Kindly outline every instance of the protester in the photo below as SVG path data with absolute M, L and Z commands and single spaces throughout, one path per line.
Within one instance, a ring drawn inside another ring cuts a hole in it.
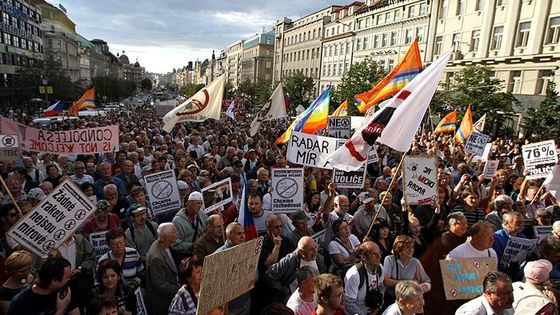
M 133 204 L 127 211 L 128 216 L 132 219 L 132 223 L 125 232 L 125 236 L 126 246 L 136 249 L 141 258 L 145 261 L 145 257 L 151 245 L 157 238 L 157 230 L 158 224 L 152 221 L 147 219 L 147 209 L 137 204 Z
M 390 305 L 383 313 L 383 315 L 409 315 L 420 314 L 424 312 L 424 304 L 425 304 L 423 296 L 424 289 L 414 281 L 409 280 L 405 280 L 398 283 L 395 287 L 395 296 L 396 302 Z
M 315 293 L 317 297 L 317 301 L 318 305 L 316 310 L 311 315 L 343 315 L 343 311 L 345 306 L 345 299 L 343 283 L 340 278 L 331 274 L 322 274 L 315 278 Z
M 317 306 L 317 300 L 314 293 L 314 279 L 319 275 L 317 270 L 308 266 L 302 266 L 297 272 L 297 279 L 298 287 L 291 295 L 286 305 L 293 311 L 295 315 L 311 315 Z
M 551 263 L 545 259 L 528 262 L 524 268 L 524 274 L 525 278 L 524 282 L 517 282 L 513 283 L 513 293 L 514 299 L 513 308 L 516 314 L 556 314 L 558 304 L 551 285 L 549 277 L 553 267 Z
M 112 229 L 106 233 L 106 241 L 110 251 L 100 257 L 98 261 L 99 266 L 105 260 L 109 259 L 117 262 L 121 268 L 123 277 L 124 277 L 123 282 L 134 289 L 138 288 L 141 284 L 145 276 L 145 268 L 140 256 L 134 248 L 126 247 L 125 234 L 121 227 Z
M 194 254 L 197 258 L 203 261 L 206 256 L 213 253 L 224 244 L 224 229 L 223 220 L 220 215 L 215 214 L 208 217 L 206 223 L 207 230 L 205 234 L 193 243 Z
M 189 256 L 193 254 L 193 244 L 197 239 L 203 235 L 206 229 L 207 215 L 202 208 L 203 204 L 203 197 L 201 193 L 195 191 L 190 194 L 188 198 L 187 205 L 176 214 L 172 221 L 176 228 L 178 235 L 178 239 L 172 246 L 173 250 L 179 258 Z
M 12 253 L 4 262 L 4 268 L 9 278 L 4 282 L 0 288 L 0 310 L 2 314 L 6 314 L 10 305 L 11 299 L 24 289 L 32 285 L 35 279 L 35 276 L 32 269 L 33 263 L 33 257 L 31 253 L 23 250 L 19 250 Z
M 484 277 L 483 284 L 483 295 L 464 304 L 456 311 L 455 315 L 469 315 L 473 314 L 477 315 L 490 314 L 514 315 L 514 311 L 512 308 L 512 304 L 514 300 L 514 292 L 510 278 L 505 274 L 501 272 L 490 272 Z
M 118 313 L 125 315 L 135 315 L 137 312 L 136 298 L 133 287 L 128 286 L 122 278 L 123 271 L 120 265 L 116 260 L 110 259 L 106 259 L 99 264 L 96 276 L 97 286 L 92 289 L 90 300 L 97 296 L 106 295 L 114 298 L 117 302 Z

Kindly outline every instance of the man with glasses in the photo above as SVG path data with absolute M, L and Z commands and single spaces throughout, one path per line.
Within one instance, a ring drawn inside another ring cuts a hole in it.
M 264 238 L 263 244 L 259 260 L 259 274 L 263 274 L 267 269 L 294 250 L 289 241 L 283 239 L 281 235 L 282 229 L 282 218 L 276 214 L 270 214 L 266 220 L 266 234 Z
M 342 315 L 345 304 L 345 297 L 343 283 L 339 277 L 331 274 L 322 274 L 315 278 L 315 293 L 317 296 L 318 305 L 316 310 L 311 315 Z
M 70 176 L 70 179 L 79 186 L 84 183 L 87 182 L 93 185 L 94 184 L 94 180 L 92 176 L 87 174 L 85 174 L 85 164 L 81 161 L 76 161 L 74 164 L 74 174 Z
M 194 250 L 194 255 L 199 259 L 203 261 L 205 256 L 209 255 L 213 253 L 224 244 L 224 225 L 221 216 L 216 214 L 209 216 L 206 222 L 207 230 L 204 235 L 194 242 L 193 246 Z
M 483 295 L 464 304 L 456 311 L 455 315 L 484 315 L 488 314 L 505 315 L 515 314 L 514 313 L 512 306 L 514 299 L 512 283 L 509 277 L 505 274 L 501 272 L 490 272 L 485 277 L 483 281 Z

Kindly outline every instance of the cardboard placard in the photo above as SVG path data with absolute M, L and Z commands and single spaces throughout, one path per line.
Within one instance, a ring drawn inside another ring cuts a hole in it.
M 558 156 L 556 152 L 555 144 L 554 140 L 549 140 L 536 143 L 534 143 L 522 146 L 522 153 L 524 161 L 525 170 L 529 172 L 527 179 L 545 178 L 552 170 L 558 161 Z
M 403 175 L 403 181 L 404 197 L 408 205 L 416 205 L 429 204 L 433 199 L 437 200 L 438 194 L 437 176 L 436 157 L 434 156 L 406 156 L 404 160 Z
M 494 176 L 497 170 L 499 165 L 499 161 L 497 160 L 487 160 L 484 167 L 483 172 L 485 180 L 486 179 L 492 179 Z
M 19 243 L 41 257 L 46 257 L 51 247 L 58 248 L 67 238 L 71 236 L 80 225 L 93 213 L 96 208 L 88 199 L 82 191 L 69 179 L 67 179 L 57 187 L 32 210 L 19 221 L 9 230 L 7 234 Z
M 201 192 L 203 196 L 205 213 L 209 213 L 216 209 L 217 209 L 230 202 L 233 200 L 233 195 L 232 191 L 231 178 L 228 178 L 221 181 L 215 183 L 202 189 Z
M 214 253 L 205 257 L 203 269 L 203 274 L 196 314 L 205 314 L 210 311 L 229 302 L 251 290 L 257 278 L 257 273 L 258 261 L 264 239 L 260 237 L 233 247 L 221 252 Z
M 21 152 L 19 144 L 19 140 L 17 135 L 0 135 L 0 161 L 16 161 L 21 159 Z
M 539 226 L 535 225 L 534 224 L 533 229 L 536 238 L 537 237 L 539 241 L 539 242 L 547 236 L 552 234 L 552 227 L 551 225 L 547 226 Z
M 304 188 L 304 173 L 303 168 L 272 168 L 272 183 L 273 191 L 271 195 L 272 199 L 272 211 L 278 213 L 289 213 L 303 210 Z
M 93 233 L 89 235 L 90 241 L 94 249 L 95 256 L 95 260 L 98 261 L 101 256 L 102 256 L 110 250 L 106 241 L 106 235 L 107 231 L 103 231 L 101 232 Z
M 447 300 L 455 300 L 472 299 L 480 296 L 483 292 L 483 279 L 490 271 L 497 271 L 497 264 L 495 258 L 486 258 L 447 259 L 449 260 L 439 260 L 441 270 L 445 294 Z
M 483 134 L 475 131 L 473 131 L 465 144 L 464 150 L 468 153 L 472 153 L 475 156 L 482 156 L 489 139 L 489 136 Z
M 153 211 L 153 214 L 160 214 L 168 211 L 179 210 L 181 206 L 180 196 L 176 178 L 173 170 L 167 170 L 157 173 L 148 175 L 144 177 L 148 194 Z
M 323 230 L 316 233 L 311 236 L 318 246 L 320 246 L 324 240 L 325 234 L 325 230 Z
M 519 263 L 523 262 L 530 253 L 537 250 L 538 243 L 539 239 L 528 239 L 517 237 L 510 236 L 507 244 L 504 250 L 502 257 L 501 264 L 505 266 L 512 262 L 517 262 Z
M 366 170 L 366 166 L 365 162 L 358 170 L 354 171 L 346 171 L 334 169 L 332 177 L 332 181 L 336 184 L 338 188 L 360 189 L 364 186 Z M 338 149 L 345 144 L 345 140 L 338 140 L 337 143 Z
M 377 145 L 373 145 L 373 146 L 368 155 L 368 159 L 367 164 L 369 164 L 374 163 L 379 161 L 379 156 L 377 151 L 378 147 Z
M 349 139 L 351 136 L 351 118 L 347 116 L 348 117 L 328 117 L 328 123 L 327 132 L 328 136 L 341 139 Z
M 335 138 L 319 136 L 293 131 L 288 142 L 287 156 L 287 160 L 296 164 L 320 168 L 332 169 L 332 167 L 325 157 L 336 151 L 337 145 L 337 139 Z

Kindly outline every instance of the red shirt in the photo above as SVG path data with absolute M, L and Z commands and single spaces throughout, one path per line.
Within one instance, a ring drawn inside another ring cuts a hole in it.
M 94 217 L 91 218 L 84 224 L 83 231 L 84 234 L 88 235 L 92 233 L 103 231 L 107 231 L 119 226 L 120 222 L 120 218 L 115 214 L 111 213 L 108 213 L 108 220 L 107 229 L 100 229 Z
M 337 310 L 334 315 L 344 315 L 344 313 L 342 311 L 338 310 Z M 311 315 L 317 315 L 316 310 L 316 308 L 312 313 Z

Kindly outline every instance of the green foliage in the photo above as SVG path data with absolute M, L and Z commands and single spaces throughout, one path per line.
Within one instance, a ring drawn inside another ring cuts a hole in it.
M 178 88 L 177 84 L 172 83 L 168 83 L 166 86 L 166 89 L 170 90 L 169 91 L 177 93 L 179 90 L 179 86 Z
M 524 118 L 523 127 L 526 137 L 532 140 L 537 141 L 556 139 L 560 138 L 560 118 L 559 114 L 560 109 L 560 105 L 558 101 L 558 93 L 555 89 L 556 85 L 554 82 L 549 82 L 546 91 L 546 97 L 537 108 L 532 108 L 528 110 L 528 117 Z
M 239 85 L 236 94 L 238 101 L 239 106 L 247 109 L 264 104 L 268 99 L 271 93 L 271 81 L 259 80 L 254 83 L 248 80 L 246 80 Z
M 148 78 L 144 78 L 140 83 L 141 88 L 144 90 L 152 90 L 153 86 L 153 85 L 152 81 Z
M 189 98 L 195 94 L 197 92 L 204 87 L 204 84 L 199 84 L 189 83 L 189 84 L 181 86 L 179 89 L 179 93 L 184 95 L 188 98 Z
M 105 96 L 107 101 L 119 101 L 125 98 L 132 96 L 136 88 L 136 86 L 133 82 L 124 80 L 109 76 L 97 76 L 92 79 L 92 85 L 96 88 L 97 100 L 105 100 Z
M 49 100 L 57 99 L 66 102 L 75 101 L 79 95 L 79 89 L 77 84 L 73 83 L 65 73 L 60 63 L 48 58 L 42 63 L 36 63 L 30 66 L 23 66 L 18 68 L 16 72 L 15 87 L 16 85 L 15 97 L 21 102 L 26 102 L 33 98 L 44 98 L 45 94 L 39 94 L 39 86 L 42 85 L 42 80 L 47 78 L 47 85 L 53 87 L 53 94 L 48 95 Z
M 274 86 L 276 86 L 280 82 L 283 84 L 284 93 L 288 93 L 291 103 L 294 108 L 300 105 L 307 107 L 313 100 L 315 96 L 315 87 L 314 82 L 312 78 L 304 75 L 302 71 L 298 71 L 290 76 L 283 77 L 280 81 L 275 83 Z
M 348 110 L 350 115 L 357 113 L 358 111 L 353 103 L 355 95 L 369 90 L 375 86 L 387 73 L 386 70 L 370 57 L 367 57 L 364 61 L 352 65 L 347 73 L 343 76 L 342 81 L 334 90 L 332 103 L 337 104 L 336 106 L 331 106 L 331 111 L 333 111 L 345 100 L 349 100 L 349 106 Z
M 234 88 L 232 84 L 228 79 L 225 84 L 224 91 L 224 99 L 232 99 L 235 97 L 235 93 Z

